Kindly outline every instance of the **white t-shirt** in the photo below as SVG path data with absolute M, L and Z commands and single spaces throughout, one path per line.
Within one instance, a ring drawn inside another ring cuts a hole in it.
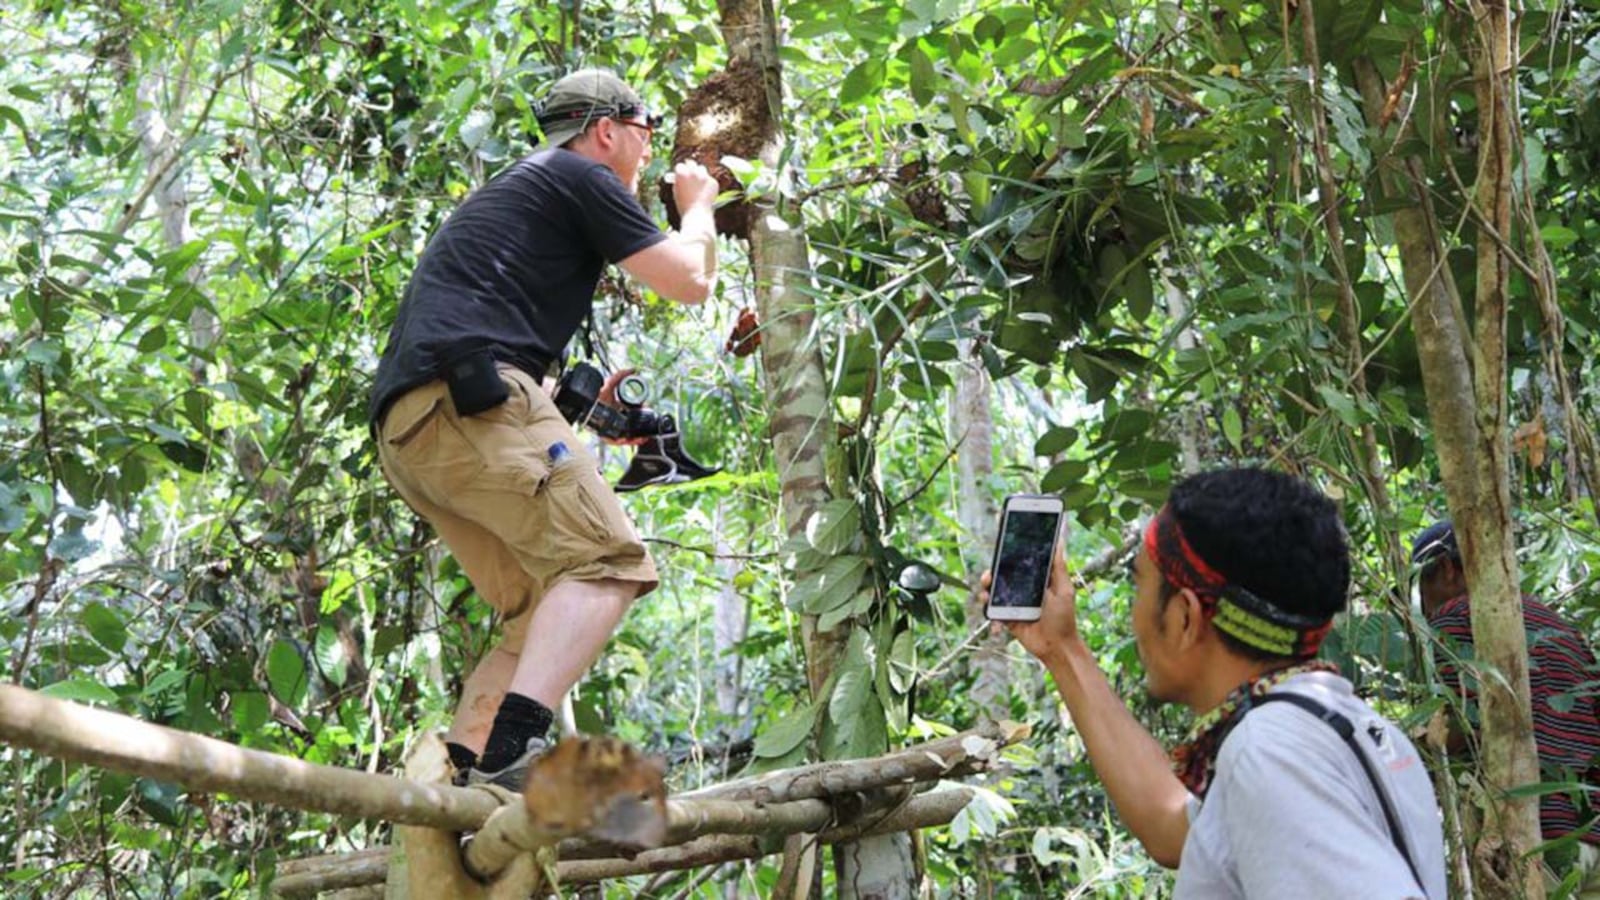
M 1227 737 L 1220 752 L 1214 780 L 1205 800 L 1189 798 L 1190 830 L 1182 851 L 1175 895 L 1178 900 L 1222 898 L 1263 898 L 1396 900 L 1421 897 L 1444 900 L 1446 887 L 1442 828 L 1432 782 L 1414 747 L 1400 731 L 1353 694 L 1349 681 L 1331 673 L 1315 672 L 1291 677 L 1272 690 L 1300 693 L 1345 716 L 1355 725 L 1356 739 L 1381 778 L 1413 861 L 1424 882 L 1422 891 L 1395 845 L 1371 781 L 1354 753 L 1332 726 L 1288 702 L 1271 702 L 1249 711 Z

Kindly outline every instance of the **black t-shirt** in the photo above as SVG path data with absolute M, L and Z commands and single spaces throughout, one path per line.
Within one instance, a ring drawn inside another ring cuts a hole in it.
M 666 238 L 611 169 L 566 149 L 542 149 L 527 156 L 470 195 L 430 240 L 409 283 L 379 365 L 368 411 L 375 423 L 391 401 L 410 389 L 438 378 L 447 365 L 463 354 L 487 347 L 499 361 L 530 364 L 551 360 L 562 351 L 592 309 L 594 291 L 605 263 L 616 263 Z

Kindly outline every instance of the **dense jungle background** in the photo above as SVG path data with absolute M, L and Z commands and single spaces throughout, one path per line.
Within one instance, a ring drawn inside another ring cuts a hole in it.
M 1504 447 L 1521 584 L 1600 636 L 1594 416 L 1600 393 L 1600 193 L 1600 3 L 1529 2 L 1516 9 L 1448 0 L 1167 0 L 653 1 L 17 0 L 0 25 L 0 656 L 7 680 L 250 747 L 368 771 L 392 771 L 415 735 L 442 726 L 461 677 L 491 637 L 489 613 L 431 534 L 382 482 L 365 425 L 366 392 L 389 323 L 421 246 L 463 196 L 531 147 L 532 103 L 552 80 L 582 64 L 613 67 L 668 116 L 640 193 L 654 215 L 685 105 L 759 101 L 771 121 L 701 149 L 743 184 L 755 224 L 723 241 L 720 286 L 703 308 L 673 307 L 618 276 L 605 281 L 595 321 L 610 363 L 639 367 L 660 406 L 680 412 L 693 454 L 726 468 L 717 478 L 626 498 L 664 573 L 571 700 L 571 727 L 617 735 L 669 758 L 676 788 L 813 759 L 865 756 L 992 717 L 1033 722 L 1034 737 L 951 825 L 921 833 L 913 880 L 928 897 L 1167 897 L 1172 882 L 1117 823 L 1041 668 L 978 621 L 969 589 L 986 564 L 1000 498 L 1014 490 L 1064 496 L 1085 631 L 1137 714 L 1170 742 L 1188 717 L 1148 702 L 1126 620 L 1130 537 L 1177 476 L 1213 465 L 1254 462 L 1306 475 L 1342 503 L 1358 563 L 1353 603 L 1326 651 L 1379 707 L 1414 728 L 1450 704 L 1432 674 L 1403 551 L 1414 532 L 1448 511 L 1439 416 L 1463 415 Z M 11 796 L 0 805 L 0 892 L 7 896 L 255 897 L 283 859 L 384 843 L 387 826 L 256 806 L 0 747 Z M 772 860 L 607 885 L 605 897 L 765 896 L 778 873 Z M 1454 825 L 1487 789 L 1469 762 L 1434 759 L 1457 863 L 1471 843 Z M 1465 325 L 1443 337 L 1481 380 L 1453 392 L 1428 382 L 1440 336 L 1419 326 L 1421 310 L 1456 309 Z M 740 87 L 743 31 L 772 24 L 764 71 L 778 103 Z M 943 586 L 923 601 L 895 585 L 913 560 L 939 572 Z M 729 336 L 744 309 L 760 322 L 761 347 Z M 825 895 L 856 895 L 844 865 L 828 868 Z M 775 293 L 770 247 L 789 254 Z

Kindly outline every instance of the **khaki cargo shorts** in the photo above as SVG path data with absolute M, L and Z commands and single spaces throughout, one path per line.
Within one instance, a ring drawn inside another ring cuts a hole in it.
M 613 579 L 638 583 L 641 596 L 658 585 L 657 568 L 610 487 L 601 479 L 596 458 L 580 441 L 541 386 L 522 370 L 501 364 L 498 371 L 510 394 L 502 405 L 475 416 L 458 417 L 443 380 L 412 389 L 391 404 L 378 431 L 379 459 L 386 477 L 408 504 L 433 525 L 480 595 L 506 618 L 504 648 L 517 653 L 534 606 L 551 587 L 563 581 Z M 552 463 L 549 450 L 559 442 L 568 454 Z

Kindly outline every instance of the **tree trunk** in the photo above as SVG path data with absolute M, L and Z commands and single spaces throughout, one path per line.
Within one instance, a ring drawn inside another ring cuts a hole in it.
M 1187 323 L 1189 312 L 1188 298 L 1171 277 L 1171 254 L 1164 254 L 1165 258 L 1158 271 L 1168 316 L 1179 328 L 1174 344 L 1180 352 L 1193 350 L 1197 345 L 1194 333 Z M 1181 471 L 1185 473 L 1198 473 L 1202 465 L 1201 442 L 1204 426 L 1199 404 L 1187 404 L 1178 414 L 1178 438 Z
M 134 124 L 149 172 L 156 176 L 152 193 L 166 246 L 170 250 L 182 247 L 194 239 L 188 221 L 189 203 L 186 184 L 186 169 L 182 162 L 183 142 L 170 126 L 162 108 L 164 95 L 173 83 L 164 67 L 141 76 L 135 91 L 138 110 Z M 217 317 L 203 304 L 196 304 L 189 315 L 190 341 L 194 347 L 204 350 L 213 347 L 221 335 Z M 188 78 L 178 78 L 170 109 L 181 112 L 187 96 Z M 205 278 L 204 268 L 197 263 L 185 272 L 184 277 L 191 284 L 200 284 Z M 197 354 L 190 364 L 197 383 L 204 380 L 204 359 Z M 193 41 L 185 51 L 186 58 L 193 58 Z
M 951 411 L 951 429 L 959 444 L 956 457 L 958 473 L 958 520 L 967 539 L 963 544 L 969 594 L 966 609 L 966 625 L 970 632 L 986 626 L 983 607 L 977 598 L 978 577 L 990 562 L 990 552 L 997 538 L 998 513 L 993 482 L 993 384 L 979 357 L 974 353 L 971 340 L 962 342 L 955 403 Z M 967 658 L 972 680 L 971 705 L 980 715 L 997 716 L 1004 710 L 1010 683 L 1006 633 L 991 634 L 986 631 L 977 638 L 977 647 Z
M 1405 159 L 1400 171 L 1385 173 L 1388 189 L 1414 201 L 1395 212 L 1395 229 L 1431 423 L 1450 510 L 1458 534 L 1472 598 L 1475 659 L 1498 675 L 1480 679 L 1481 760 L 1488 808 L 1472 854 L 1474 883 L 1487 897 L 1544 897 L 1538 856 L 1523 857 L 1540 840 L 1536 798 L 1510 798 L 1505 791 L 1540 780 L 1531 722 L 1526 647 L 1510 513 L 1510 465 L 1505 376 L 1506 278 L 1511 262 L 1499 238 L 1509 235 L 1514 124 L 1509 65 L 1515 58 L 1504 6 L 1492 11 L 1475 4 L 1481 48 L 1475 63 L 1480 113 L 1480 171 L 1474 203 L 1478 233 L 1477 335 L 1470 339 L 1467 319 L 1445 255 L 1444 237 L 1431 203 L 1427 179 L 1416 156 Z M 1369 123 L 1376 122 L 1384 91 L 1371 61 L 1357 60 L 1356 69 Z M 1408 127 L 1431 129 L 1435 123 L 1421 122 Z
M 713 531 L 716 535 L 717 565 L 720 587 L 715 603 L 713 629 L 715 657 L 714 673 L 717 710 L 731 722 L 738 721 L 741 703 L 742 657 L 738 654 L 737 646 L 748 633 L 748 602 L 733 582 L 739 571 L 738 561 L 732 558 L 733 547 L 725 538 L 726 522 L 723 505 L 718 504 Z M 729 738 L 734 741 L 748 736 L 748 728 L 741 725 Z
M 1444 398 L 1473 400 L 1475 434 L 1438 434 L 1446 486 L 1470 588 L 1475 659 L 1501 676 L 1481 679 L 1478 699 L 1482 732 L 1480 755 L 1490 803 L 1477 849 L 1478 883 L 1487 893 L 1538 899 L 1545 895 L 1539 857 L 1527 853 L 1541 842 L 1536 797 L 1506 797 L 1506 790 L 1541 781 L 1532 728 L 1527 650 L 1511 514 L 1506 338 L 1509 275 L 1513 265 L 1511 239 L 1513 163 L 1520 131 L 1515 122 L 1514 67 L 1518 58 L 1516 33 L 1504 1 L 1471 3 L 1478 40 L 1474 66 L 1479 119 L 1480 157 L 1474 204 L 1477 229 L 1477 265 L 1471 394 Z M 1452 459 L 1448 449 L 1454 438 L 1469 439 L 1480 449 L 1468 459 Z M 1426 385 L 1431 411 L 1436 393 L 1425 380 Z
M 782 199 L 781 192 L 775 206 L 759 208 L 750 235 L 751 268 L 755 277 L 759 315 L 763 326 L 762 359 L 786 533 L 792 538 L 803 534 L 809 519 L 831 497 L 826 477 L 826 453 L 834 431 L 812 300 L 808 249 L 798 203 Z M 762 72 L 768 109 L 757 119 L 765 124 L 759 156 L 764 167 L 782 176 L 785 138 L 781 132 L 783 83 L 772 0 L 718 0 L 722 32 L 732 60 L 753 63 Z M 904 834 L 889 834 L 860 840 L 834 850 L 841 897 L 913 897 L 915 876 L 909 838 Z M 850 630 L 844 626 L 822 633 L 814 615 L 801 617 L 808 683 L 813 698 L 822 699 Z

